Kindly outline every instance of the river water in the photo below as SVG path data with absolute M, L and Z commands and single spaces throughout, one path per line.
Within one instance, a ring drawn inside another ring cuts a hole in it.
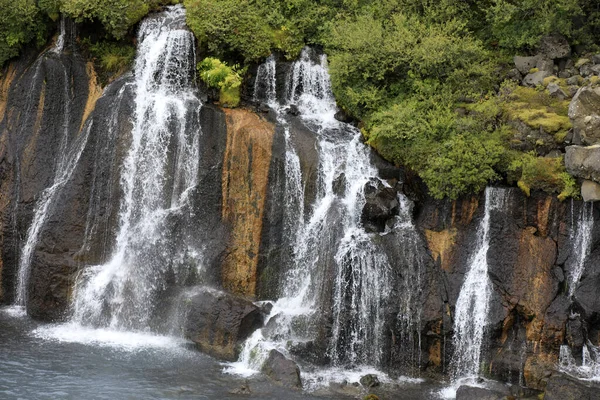
M 113 400 L 162 399 L 283 399 L 290 400 L 323 398 L 273 385 L 262 377 L 253 378 L 248 384 L 252 393 L 244 395 L 230 393 L 246 383 L 245 379 L 223 373 L 223 366 L 215 360 L 172 338 L 143 336 L 99 334 L 95 337 L 87 335 L 88 343 L 44 339 L 47 333 L 61 329 L 69 329 L 39 324 L 25 317 L 11 315 L 8 309 L 0 309 L 0 400 L 108 399 Z M 80 334 L 72 330 L 73 337 Z

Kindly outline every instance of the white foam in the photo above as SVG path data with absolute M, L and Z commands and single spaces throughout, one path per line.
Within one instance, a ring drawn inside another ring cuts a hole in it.
M 150 333 L 88 328 L 74 323 L 67 323 L 67 324 L 44 326 L 33 330 L 31 334 L 35 337 L 45 340 L 69 343 L 78 343 L 82 344 L 116 348 L 127 351 L 133 351 L 145 349 L 173 349 L 180 348 L 186 341 L 174 337 L 155 335 Z
M 314 391 L 328 386 L 332 383 L 346 383 L 350 384 L 360 382 L 361 377 L 369 374 L 376 375 L 380 382 L 389 385 L 394 385 L 420 384 L 426 380 L 419 378 L 413 378 L 402 376 L 395 378 L 391 377 L 385 373 L 380 371 L 375 368 L 366 366 L 353 369 L 335 368 L 322 369 L 310 372 L 302 372 L 303 383 L 306 391 Z
M 27 316 L 27 313 L 25 307 L 19 306 L 6 306 L 8 307 L 4 307 L 0 308 L 0 311 L 7 315 L 11 317 L 18 318 L 22 318 Z

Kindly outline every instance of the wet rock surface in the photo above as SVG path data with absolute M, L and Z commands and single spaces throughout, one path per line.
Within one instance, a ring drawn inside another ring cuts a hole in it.
M 272 380 L 277 383 L 287 387 L 299 389 L 302 388 L 302 383 L 300 377 L 300 370 L 297 364 L 291 360 L 287 358 L 277 350 L 271 350 L 267 359 L 263 365 L 261 371 Z
M 563 374 L 557 374 L 549 379 L 544 395 L 544 400 L 593 400 L 597 399 L 600 392 L 600 385 L 589 382 L 584 382 Z
M 239 347 L 254 331 L 262 326 L 263 318 L 259 308 L 252 303 L 244 299 L 222 291 L 201 286 L 189 299 L 186 306 L 187 310 L 184 327 L 184 335 L 194 342 L 201 351 L 223 360 L 233 361 L 238 357 Z

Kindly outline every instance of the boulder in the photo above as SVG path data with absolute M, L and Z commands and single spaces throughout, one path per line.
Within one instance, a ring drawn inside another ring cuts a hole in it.
M 263 318 L 260 308 L 249 301 L 225 292 L 206 287 L 200 287 L 195 289 L 193 293 L 187 300 L 187 311 L 184 329 L 185 337 L 193 341 L 201 351 L 220 359 L 228 361 L 236 361 L 241 343 L 263 324 Z
M 581 178 L 600 182 L 600 145 L 595 145 L 587 147 L 579 146 L 570 146 L 566 147 L 565 164 L 567 171 L 572 175 Z
M 600 64 L 600 54 L 597 54 L 592 56 L 591 60 L 593 64 Z
M 509 70 L 506 77 L 508 78 L 506 79 L 512 80 L 517 82 L 521 82 L 523 78 L 522 73 L 516 68 L 512 68 L 514 69 Z
M 360 378 L 360 384 L 365 387 L 370 388 L 376 387 L 380 385 L 380 383 L 379 379 L 376 375 L 372 374 L 368 374 L 363 376 Z
M 514 63 L 517 70 L 522 74 L 528 74 L 532 68 L 536 67 L 539 57 L 539 56 L 526 57 L 518 56 L 514 56 Z
M 537 62 L 536 64 L 536 68 L 540 71 L 544 71 L 550 74 L 554 74 L 554 62 L 550 59 L 540 57 Z
M 365 186 L 364 190 L 366 203 L 363 208 L 361 216 L 361 221 L 368 231 L 377 232 L 383 232 L 387 221 L 397 214 L 399 206 L 396 189 L 386 185 L 378 179 L 371 179 Z
M 277 350 L 271 350 L 267 359 L 262 366 L 262 372 L 273 381 L 281 385 L 286 387 L 300 389 L 302 386 L 299 367 L 294 361 L 290 360 Z
M 551 377 L 548 381 L 544 396 L 544 400 L 590 400 L 597 399 L 600 392 L 600 385 L 589 382 L 584 382 L 563 374 L 559 374 Z
M 552 60 L 557 59 L 569 57 L 571 54 L 571 48 L 568 42 L 564 36 L 560 35 L 547 35 L 541 39 L 539 47 L 539 52 L 547 58 Z
M 544 78 L 545 78 L 552 75 L 552 74 L 546 71 L 539 71 L 531 73 L 530 73 L 525 76 L 522 83 L 524 86 L 535 87 L 543 84 Z
M 581 187 L 581 193 L 583 200 L 587 202 L 592 201 L 596 201 L 600 200 L 600 184 L 589 180 L 584 180 Z
M 456 393 L 456 400 L 497 400 L 504 399 L 508 393 L 505 393 L 494 390 L 489 389 L 480 387 L 468 386 L 464 385 L 459 387 Z
M 600 142 L 600 87 L 594 88 L 588 86 L 580 88 L 573 98 L 569 106 L 568 115 L 571 120 L 575 134 L 580 136 L 583 143 L 590 145 L 595 144 Z
M 549 92 L 551 97 L 554 97 L 563 100 L 568 97 L 569 97 L 568 94 L 563 91 L 558 84 L 554 83 L 550 83 L 547 87 L 548 92 Z
M 581 79 L 583 78 L 579 75 L 575 75 L 570 77 L 566 80 L 567 85 L 575 86 L 579 85 Z

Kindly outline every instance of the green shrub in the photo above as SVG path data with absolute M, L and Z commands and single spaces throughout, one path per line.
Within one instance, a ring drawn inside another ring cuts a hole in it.
M 134 46 L 127 42 L 100 41 L 92 45 L 88 40 L 84 40 L 83 43 L 88 46 L 90 52 L 103 70 L 111 74 L 119 74 L 123 72 L 131 66 L 134 60 L 136 51 Z
M 197 38 L 201 48 L 220 58 L 235 58 L 235 53 L 239 54 L 247 61 L 254 61 L 269 55 L 273 38 L 272 31 L 259 11 L 249 0 L 184 0 L 184 4 L 187 9 L 187 23 Z
M 509 175 L 509 181 L 516 181 L 519 188 L 529 197 L 531 189 L 541 190 L 551 193 L 557 193 L 560 201 L 564 200 L 569 197 L 575 197 L 579 196 L 579 189 L 574 178 L 567 173 L 564 164 L 563 158 L 554 158 L 538 157 L 532 153 L 521 153 L 512 155 L 515 157 L 508 169 Z
M 240 93 L 242 81 L 242 76 L 246 71 L 240 70 L 238 65 L 229 66 L 225 63 L 215 58 L 208 57 L 198 64 L 197 68 L 201 79 L 211 88 L 215 88 L 220 90 L 220 97 L 219 101 L 222 105 L 230 107 L 235 107 L 239 105 L 240 99 Z
M 8 60 L 18 55 L 22 46 L 35 40 L 41 45 L 45 40 L 45 25 L 35 0 L 0 0 L 0 67 Z
M 580 0 L 492 0 L 490 5 L 485 7 L 486 17 L 492 37 L 501 47 L 512 50 L 523 49 L 531 49 L 537 46 L 542 36 L 552 33 L 559 33 L 570 37 L 573 32 L 573 19 L 582 15 Z

